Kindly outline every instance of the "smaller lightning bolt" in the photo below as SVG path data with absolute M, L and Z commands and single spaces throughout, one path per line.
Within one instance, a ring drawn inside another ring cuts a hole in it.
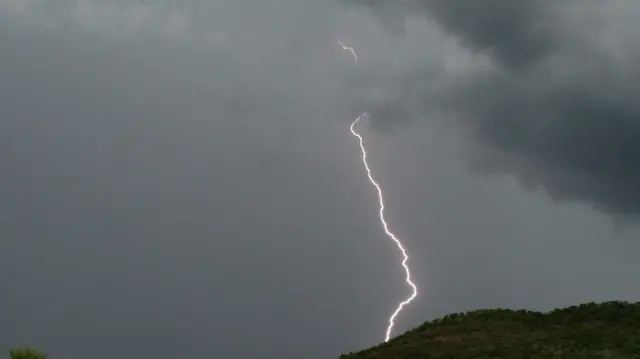
M 358 64 L 358 57 L 355 51 L 352 47 L 346 46 L 345 43 L 339 40 L 338 39 L 338 43 L 342 48 L 343 50 L 350 51 L 354 59 L 356 64 Z

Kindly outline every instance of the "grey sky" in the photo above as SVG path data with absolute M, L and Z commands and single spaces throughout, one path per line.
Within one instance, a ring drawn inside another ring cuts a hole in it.
M 374 116 L 362 126 L 374 171 L 386 191 L 390 223 L 410 249 L 412 267 L 421 296 L 399 319 L 396 333 L 447 312 L 499 306 L 545 309 L 591 300 L 639 300 L 640 290 L 632 284 L 640 271 L 635 226 L 615 232 L 612 214 L 637 215 L 634 83 L 634 20 L 639 7 L 630 1 L 612 1 L 610 7 L 540 6 L 546 2 L 510 1 L 494 12 L 456 7 L 464 1 L 402 1 L 398 7 L 363 8 L 330 1 L 271 0 L 221 1 L 0 1 L 0 263 L 1 307 L 0 348 L 27 343 L 50 351 L 52 358 L 175 357 L 183 355 L 223 358 L 329 358 L 381 342 L 389 313 L 409 291 L 403 284 L 398 254 L 379 228 L 375 196 L 359 161 L 357 144 L 348 132 L 348 121 L 365 109 Z M 338 38 L 356 47 L 361 60 L 359 68 L 335 44 Z M 523 27 L 544 24 L 534 37 Z M 408 10 L 426 14 L 401 21 Z

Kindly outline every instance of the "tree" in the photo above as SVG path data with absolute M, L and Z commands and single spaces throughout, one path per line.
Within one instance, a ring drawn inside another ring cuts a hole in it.
M 25 347 L 21 348 L 10 349 L 10 358 L 13 359 L 47 359 L 48 355 L 44 353 Z

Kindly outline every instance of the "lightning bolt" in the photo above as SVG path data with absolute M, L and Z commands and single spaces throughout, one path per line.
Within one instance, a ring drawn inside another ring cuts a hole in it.
M 356 64 L 358 64 L 358 57 L 355 51 L 352 47 L 346 46 L 345 43 L 339 40 L 338 39 L 338 43 L 342 48 L 343 50 L 350 51 L 353 57 Z
M 355 119 L 349 128 L 353 136 L 358 139 L 361 152 L 362 161 L 366 171 L 369 180 L 375 188 L 377 192 L 379 205 L 379 218 L 385 233 L 396 245 L 403 257 L 401 264 L 405 272 L 405 282 L 411 289 L 411 295 L 406 299 L 398 304 L 395 310 L 389 319 L 385 335 L 385 342 L 389 341 L 395 322 L 396 318 L 403 308 L 415 299 L 418 294 L 417 286 L 412 282 L 410 269 L 407 263 L 409 259 L 406 250 L 401 242 L 395 234 L 391 232 L 385 218 L 385 207 L 384 203 L 383 192 L 380 186 L 374 178 L 371 170 L 368 164 L 367 157 L 367 152 L 365 147 L 363 137 L 354 129 L 363 116 L 368 114 L 364 112 Z M 358 64 L 357 56 L 353 48 L 347 46 L 339 40 L 338 42 L 344 50 L 351 51 L 356 62 Z

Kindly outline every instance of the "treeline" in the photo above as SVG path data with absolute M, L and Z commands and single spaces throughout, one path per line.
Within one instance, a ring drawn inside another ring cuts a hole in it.
M 555 310 L 545 313 L 526 310 L 493 309 L 451 314 L 424 324 L 388 342 L 360 352 L 342 355 L 340 359 L 418 359 L 441 358 L 527 358 L 531 359 L 554 358 L 575 359 L 598 358 L 640 358 L 640 303 L 613 301 L 601 303 L 592 302 Z
M 16 348 L 9 351 L 10 357 L 12 359 L 47 359 L 48 355 L 33 349 L 25 347 L 20 348 Z

